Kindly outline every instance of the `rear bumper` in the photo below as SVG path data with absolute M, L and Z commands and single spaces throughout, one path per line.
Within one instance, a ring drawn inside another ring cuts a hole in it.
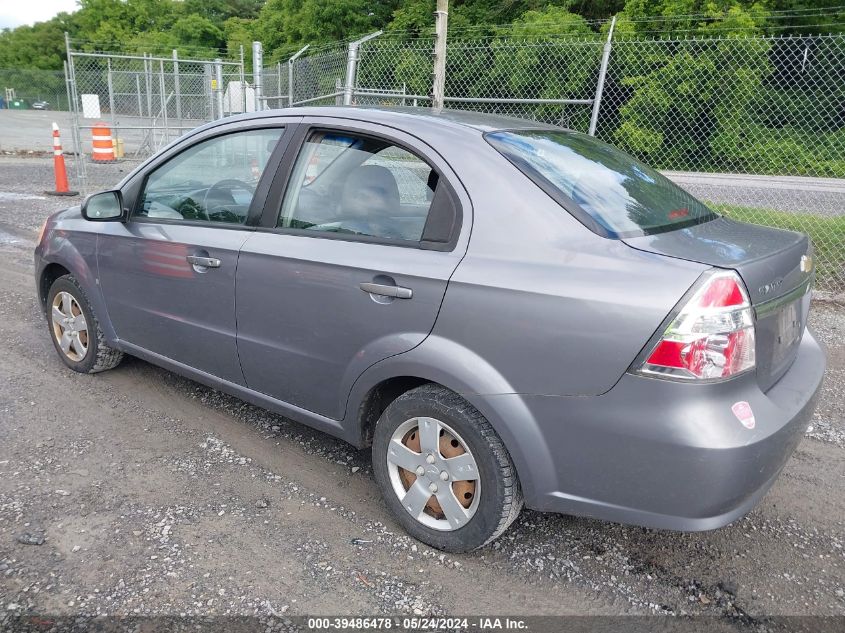
M 826 365 L 825 354 L 809 330 L 804 336 L 796 360 L 784 376 L 766 393 L 761 391 L 753 373 L 722 384 L 694 385 L 626 374 L 615 387 L 602 396 L 579 398 L 521 396 L 545 445 L 533 449 L 549 453 L 548 468 L 532 467 L 532 461 L 517 466 L 526 489 L 526 504 L 533 509 L 581 515 L 651 527 L 688 531 L 716 529 L 744 515 L 757 504 L 773 483 L 801 439 L 811 417 Z M 755 428 L 747 429 L 734 415 L 730 406 L 739 401 L 748 401 L 755 415 Z M 531 455 L 533 447 L 519 446 L 519 453 Z

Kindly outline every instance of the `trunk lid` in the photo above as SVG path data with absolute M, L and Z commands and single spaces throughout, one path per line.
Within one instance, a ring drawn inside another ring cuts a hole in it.
M 812 255 L 808 237 L 799 233 L 739 222 L 722 217 L 711 221 L 674 231 L 622 239 L 629 246 L 641 250 L 736 271 L 743 279 L 756 315 L 756 359 L 758 383 L 765 392 L 786 372 L 794 359 L 806 324 L 809 307 L 813 270 L 802 257 Z

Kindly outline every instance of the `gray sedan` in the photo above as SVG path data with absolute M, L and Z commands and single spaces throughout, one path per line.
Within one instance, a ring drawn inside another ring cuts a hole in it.
M 803 435 L 823 376 L 826 357 L 806 325 L 814 276 L 811 246 L 806 235 L 734 222 L 719 216 L 654 170 L 609 145 L 568 130 L 526 121 L 454 111 L 348 108 L 301 108 L 256 113 L 213 122 L 184 136 L 139 167 L 119 184 L 47 219 L 36 252 L 36 285 L 58 355 L 72 370 L 91 373 L 114 368 L 126 352 L 363 447 L 371 446 L 374 477 L 396 519 L 413 537 L 440 549 L 465 552 L 500 536 L 524 507 L 677 530 L 717 529 L 750 511 L 771 486 Z

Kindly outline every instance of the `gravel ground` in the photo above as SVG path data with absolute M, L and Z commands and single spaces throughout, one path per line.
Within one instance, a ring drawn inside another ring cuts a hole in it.
M 284 614 L 624 614 L 713 615 L 730 628 L 752 628 L 774 615 L 845 615 L 845 307 L 816 301 L 810 323 L 829 347 L 829 369 L 821 402 L 807 435 L 770 493 L 750 515 L 721 530 L 685 535 L 527 511 L 500 540 L 469 555 L 446 555 L 410 540 L 390 517 L 375 489 L 368 453 L 131 357 L 115 370 L 92 377 L 67 371 L 54 353 L 33 290 L 31 250 L 38 225 L 64 201 L 40 197 L 49 160 L 2 158 L 0 162 L 0 328 L 4 352 L 0 357 L 0 620 L 24 613 L 63 615 L 246 615 L 267 618 Z M 103 186 L 122 177 L 118 165 L 102 172 Z

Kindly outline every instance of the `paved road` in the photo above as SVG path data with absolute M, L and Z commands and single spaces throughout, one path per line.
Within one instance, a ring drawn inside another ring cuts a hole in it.
M 67 152 L 75 152 L 70 113 L 57 111 L 13 110 L 0 110 L 0 151 L 48 151 L 52 149 L 52 122 L 56 122 L 59 126 L 63 144 L 63 149 Z M 200 125 L 202 121 L 182 120 L 170 120 L 166 131 L 163 126 L 163 122 L 159 121 L 161 127 L 152 132 L 136 128 L 149 126 L 149 120 L 128 116 L 117 116 L 114 122 L 113 136 L 123 139 L 127 157 L 146 157 L 186 131 Z M 83 153 L 90 154 L 92 130 L 88 129 L 81 129 L 80 146 Z M 111 117 L 106 116 L 98 120 L 84 119 L 79 122 L 81 126 L 92 126 L 99 121 L 112 125 Z
M 845 179 L 821 178 L 786 176 L 781 177 L 748 175 L 677 172 L 664 172 L 668 177 L 700 199 L 712 202 L 828 216 L 845 216 Z
M 816 304 L 811 322 L 829 346 L 830 368 L 822 400 L 811 429 L 772 490 L 749 516 L 720 531 L 692 534 L 669 533 L 585 519 L 528 512 L 495 544 L 469 555 L 445 556 L 405 537 L 376 493 L 367 453 L 131 357 L 115 370 L 94 376 L 73 374 L 57 360 L 33 291 L 31 250 L 37 226 L 62 202 L 42 197 L 31 179 L 40 160 L 0 159 L 0 312 L 0 617 L 25 612 L 72 615 L 113 614 L 327 614 L 331 613 L 698 614 L 715 616 L 711 627 L 752 632 L 772 614 L 845 614 L 845 308 Z M 24 545 L 15 540 L 25 533 L 45 536 L 43 545 Z

